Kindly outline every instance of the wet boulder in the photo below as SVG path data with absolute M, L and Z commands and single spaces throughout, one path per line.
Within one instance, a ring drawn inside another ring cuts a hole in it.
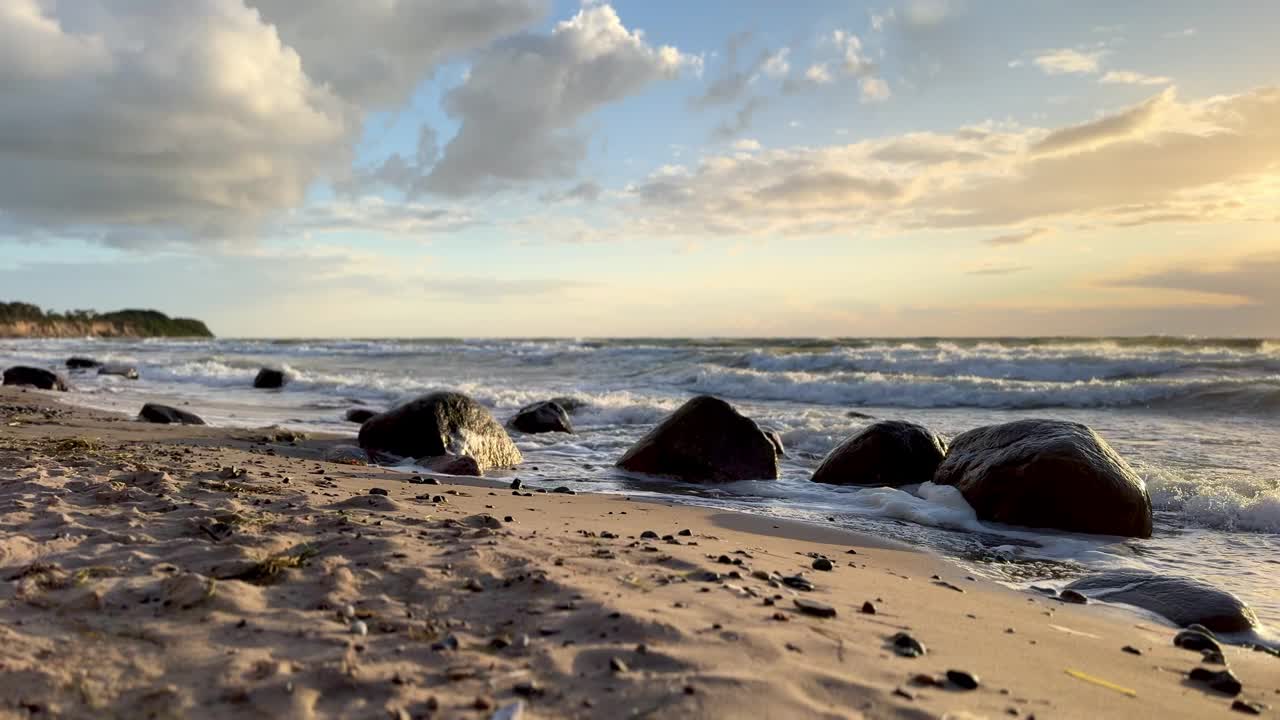
M 147 403 L 142 408 L 139 414 L 141 420 L 152 423 L 168 424 L 204 425 L 206 421 L 192 413 L 170 406 L 154 403 Z
M 287 378 L 283 370 L 268 368 L 260 369 L 253 382 L 253 387 L 259 389 L 278 389 L 283 387 L 287 383 Z
M 1196 580 L 1135 570 L 1118 570 L 1085 577 L 1070 583 L 1066 588 L 1078 592 L 1093 600 L 1131 605 L 1159 615 L 1180 627 L 1198 624 L 1212 631 L 1225 633 L 1247 631 L 1257 626 L 1258 620 L 1252 609 L 1235 595 Z
M 564 408 L 555 401 L 542 401 L 525 406 L 509 419 L 508 426 L 523 433 L 534 434 L 553 432 L 573 433 L 573 428 L 568 414 Z
M 699 396 L 690 400 L 666 418 L 632 446 L 617 462 L 618 467 L 633 472 L 670 477 L 689 482 L 730 482 L 742 480 L 776 479 L 778 475 L 777 452 L 774 445 L 753 420 L 740 414 L 728 402 L 709 396 Z
M 98 367 L 98 375 L 107 375 L 118 376 L 133 380 L 139 379 L 139 372 L 135 367 L 124 365 L 111 364 Z
M 470 456 L 449 454 L 437 456 L 419 458 L 414 462 L 428 472 L 447 475 L 480 477 L 484 474 L 476 460 Z
M 881 421 L 869 425 L 850 437 L 831 451 L 813 474 L 811 481 L 824 484 L 897 487 L 930 481 L 946 454 L 946 443 L 937 435 L 921 425 L 902 421 Z
M 764 433 L 774 447 L 777 456 L 780 458 L 786 457 L 783 441 L 780 433 L 776 431 L 770 430 Z
M 385 451 L 399 456 L 420 458 L 447 455 L 466 455 L 475 459 L 481 469 L 510 467 L 522 462 L 521 453 L 500 423 L 481 405 L 466 395 L 454 392 L 437 392 L 422 396 L 371 418 L 362 425 L 359 432 L 359 444 L 367 450 Z
M 1016 525 L 1057 529 L 1074 532 L 1150 538 L 1152 527 L 1151 502 L 1144 482 L 1108 444 L 1086 425 L 1066 421 L 1031 419 L 973 429 L 954 438 L 947 455 L 934 474 L 933 483 L 957 487 L 981 519 Z
M 361 424 L 378 414 L 376 411 L 368 408 L 350 408 L 345 412 L 344 419 L 349 422 Z
M 99 367 L 102 364 L 93 359 L 79 356 L 75 356 L 66 360 L 65 365 L 68 369 L 75 370 L 81 370 Z
M 558 396 L 550 399 L 549 401 L 558 405 L 567 413 L 571 415 L 575 414 L 581 409 L 588 405 L 588 401 L 572 396 Z
M 64 392 L 68 390 L 65 380 L 54 372 L 40 368 L 36 368 L 25 366 L 15 366 L 5 370 L 3 374 L 3 385 L 20 386 L 28 386 L 44 390 L 55 390 Z
M 369 464 L 369 455 L 363 448 L 352 445 L 336 445 L 325 450 L 322 456 L 323 461 L 340 464 L 358 466 L 364 466 Z

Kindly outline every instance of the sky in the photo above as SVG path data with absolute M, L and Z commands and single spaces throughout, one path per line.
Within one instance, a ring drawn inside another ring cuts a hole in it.
M 55 309 L 148 307 L 205 320 L 218 335 L 275 337 L 1137 335 L 1280 336 L 1280 45 L 1280 3 L 1265 1 L 1128 3 L 1082 0 L 788 0 L 454 0 L 187 0 L 175 4 L 128 0 L 6 0 L 0 6 L 0 297 Z

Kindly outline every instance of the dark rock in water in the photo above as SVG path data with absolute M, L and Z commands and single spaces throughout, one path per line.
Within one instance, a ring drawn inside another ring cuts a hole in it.
M 461 455 L 442 455 L 418 458 L 415 462 L 420 466 L 431 472 L 449 475 L 479 477 L 483 476 L 483 470 L 475 459 L 469 456 Z
M 133 366 L 110 364 L 112 365 L 103 365 L 98 368 L 98 375 L 111 375 L 123 377 L 132 380 L 136 380 L 140 377 L 137 369 Z
M 817 617 L 828 618 L 835 617 L 837 613 L 836 609 L 831 606 L 817 601 L 804 598 L 796 598 L 794 602 L 796 606 L 802 613 Z
M 1085 425 L 1066 421 L 1029 419 L 970 430 L 954 438 L 948 453 L 932 478 L 936 484 L 956 486 L 982 519 L 1015 525 L 1051 528 L 1082 533 L 1150 537 L 1152 528 L 1151 502 L 1144 482 L 1105 441 Z
M 382 450 L 406 457 L 424 458 L 452 454 L 473 457 L 481 470 L 510 467 L 521 462 L 522 456 L 506 431 L 483 406 L 465 395 L 452 392 L 437 392 L 428 394 L 380 414 L 365 422 L 359 430 L 359 443 L 363 448 Z
M 1132 605 L 1160 615 L 1181 628 L 1197 623 L 1214 632 L 1241 632 L 1257 626 L 1258 620 L 1252 609 L 1241 600 L 1230 593 L 1192 579 L 1166 576 L 1135 570 L 1119 570 L 1081 578 L 1069 584 L 1068 589 L 1079 591 L 1094 600 Z
M 779 458 L 786 457 L 785 449 L 783 443 L 780 433 L 771 430 L 769 431 L 765 431 L 765 435 L 774 446 L 776 454 Z
M 892 646 L 896 654 L 905 657 L 917 657 L 925 655 L 927 653 L 925 646 L 908 633 L 904 632 L 897 632 L 890 640 Z
M 1197 652 L 1209 651 L 1220 652 L 1220 646 L 1210 634 L 1192 629 L 1184 629 L 1175 636 L 1173 642 L 1176 647 Z
M 1238 695 L 1243 689 L 1242 684 L 1230 670 L 1213 671 L 1205 668 L 1198 667 L 1190 671 L 1188 675 L 1189 679 L 1206 685 L 1211 689 L 1232 696 Z
M 522 488 L 523 484 L 520 478 L 516 478 L 509 484 L 510 489 L 517 490 Z
M 326 462 L 357 466 L 364 466 L 369 464 L 369 455 L 363 448 L 351 445 L 339 445 L 327 449 L 322 456 Z
M 1058 595 L 1058 599 L 1064 602 L 1074 604 L 1085 604 L 1088 602 L 1088 598 L 1076 590 L 1070 589 L 1065 589 Z
M 44 390 L 67 391 L 67 386 L 62 377 L 51 371 L 39 368 L 24 366 L 15 366 L 5 370 L 3 374 L 3 385 L 20 386 L 29 386 Z
M 520 409 L 508 422 L 508 426 L 516 430 L 529 434 L 535 434 L 553 432 L 573 433 L 573 428 L 568 414 L 564 408 L 553 401 L 544 401 L 531 404 Z
M 1232 702 L 1231 709 L 1235 711 L 1245 714 L 1254 715 L 1260 715 L 1265 708 L 1263 704 L 1255 702 L 1249 702 L 1238 699 Z
M 65 365 L 68 369 L 76 370 L 91 369 L 100 366 L 99 362 L 91 358 L 81 357 L 72 357 L 66 360 Z
M 368 408 L 349 408 L 344 415 L 344 419 L 349 422 L 361 424 L 377 415 L 377 412 Z
M 152 403 L 146 403 L 142 408 L 139 414 L 139 418 L 147 422 L 163 424 L 205 425 L 203 419 L 190 412 L 164 405 Z
M 253 387 L 259 389 L 276 389 L 281 388 L 286 384 L 287 380 L 285 373 L 280 369 L 262 368 L 256 376 L 253 382 Z
M 740 414 L 725 401 L 709 396 L 699 396 L 690 400 L 661 422 L 627 451 L 617 462 L 618 467 L 634 472 L 671 477 L 690 482 L 730 482 L 742 480 L 776 479 L 778 475 L 777 454 L 773 445 L 753 420 Z
M 946 443 L 934 433 L 920 425 L 899 421 L 881 421 L 864 428 L 831 451 L 813 474 L 812 481 L 825 484 L 899 487 L 905 485 L 922 483 L 933 479 L 934 473 L 946 454 Z
M 857 419 L 875 419 L 875 416 L 865 413 L 859 411 L 855 411 L 851 410 L 851 411 L 846 412 L 846 416 L 850 418 Z
M 979 678 L 965 671 L 959 670 L 948 670 L 945 675 L 949 681 L 958 687 L 965 690 L 976 690 L 979 686 Z

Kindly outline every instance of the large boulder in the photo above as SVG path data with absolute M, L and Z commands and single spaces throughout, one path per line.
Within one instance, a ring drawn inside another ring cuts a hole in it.
M 523 433 L 534 434 L 553 432 L 573 433 L 573 428 L 568 414 L 564 408 L 554 401 L 542 401 L 524 407 L 508 420 L 508 426 Z
M 500 423 L 481 405 L 466 395 L 453 392 L 436 392 L 418 398 L 367 420 L 359 430 L 360 447 L 416 458 L 454 454 L 474 457 L 481 469 L 510 467 L 522 462 L 521 453 Z
M 287 378 L 283 370 L 268 368 L 261 368 L 253 382 L 253 387 L 259 389 L 276 389 L 281 388 L 287 383 Z
M 740 414 L 728 402 L 709 396 L 699 396 L 690 400 L 666 418 L 632 446 L 617 462 L 618 467 L 634 472 L 672 477 L 689 482 L 730 482 L 742 480 L 776 479 L 778 475 L 777 453 L 774 445 L 754 421 Z
M 1082 578 L 1069 584 L 1067 588 L 1081 593 L 1092 599 L 1135 606 L 1160 615 L 1180 627 L 1199 624 L 1215 632 L 1238 632 L 1250 630 L 1259 623 L 1252 609 L 1233 594 L 1198 581 L 1186 578 L 1165 576 L 1138 570 L 1118 570 Z
M 1066 421 L 1031 419 L 973 429 L 954 438 L 948 453 L 934 475 L 933 483 L 956 486 L 981 519 L 1016 525 L 1051 528 L 1084 533 L 1149 537 L 1152 530 L 1151 502 L 1144 482 L 1103 439 L 1085 425 Z
M 79 356 L 75 356 L 66 360 L 65 365 L 68 369 L 76 370 L 91 369 L 100 366 L 101 363 L 93 359 Z
M 29 386 L 44 390 L 68 391 L 65 380 L 54 372 L 40 368 L 36 368 L 25 366 L 15 366 L 5 370 L 3 374 L 3 385 L 22 386 Z
M 812 481 L 824 484 L 897 487 L 930 481 L 946 454 L 946 442 L 922 425 L 901 421 L 880 421 L 865 427 L 832 450 L 813 474 Z
M 111 364 L 109 365 L 103 365 L 98 368 L 98 375 L 111 375 L 123 377 L 127 379 L 134 380 L 139 379 L 139 372 L 134 366 Z
M 165 405 L 153 403 L 147 403 L 142 408 L 139 414 L 139 418 L 147 422 L 163 424 L 205 425 L 205 420 L 192 413 Z
M 344 416 L 345 421 L 362 424 L 378 414 L 377 411 L 367 408 L 349 408 Z

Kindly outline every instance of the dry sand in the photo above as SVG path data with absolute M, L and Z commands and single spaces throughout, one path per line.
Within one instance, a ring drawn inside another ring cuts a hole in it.
M 1172 646 L 1173 628 L 1111 608 L 1065 604 L 974 580 L 938 558 L 854 533 L 606 495 L 514 494 L 506 482 L 441 478 L 439 485 L 412 484 L 408 475 L 317 461 L 332 439 L 293 440 L 273 432 L 151 425 L 58 404 L 49 393 L 0 390 L 0 718 L 304 718 L 502 718 L 519 701 L 525 718 L 1161 717 L 1235 717 L 1231 699 L 1186 681 L 1199 656 Z M 1228 647 L 1226 660 L 1245 686 L 1242 700 L 1280 705 L 1280 661 L 1258 652 Z M 943 678 L 948 670 L 963 670 L 981 679 L 977 690 L 921 684 L 914 677 Z M 904 629 L 928 647 L 922 658 L 898 657 L 888 639 Z M 809 577 L 816 589 L 800 592 L 755 577 L 758 572 Z M 795 600 L 814 599 L 836 609 L 833 619 L 802 614 Z M 813 570 L 814 555 L 831 559 L 834 571 Z M 675 542 L 641 537 L 645 531 L 674 536 Z

